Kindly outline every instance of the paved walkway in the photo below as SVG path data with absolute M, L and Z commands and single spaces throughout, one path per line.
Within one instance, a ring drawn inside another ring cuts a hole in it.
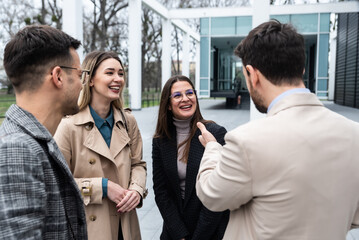
M 147 185 L 149 192 L 142 208 L 138 209 L 141 231 L 143 240 L 158 240 L 160 236 L 162 225 L 162 218 L 155 203 L 154 198 L 152 178 L 152 160 L 151 156 L 152 146 L 152 139 L 155 129 L 158 111 L 158 107 L 151 107 L 149 108 L 145 108 L 140 111 L 133 111 L 134 116 L 135 116 L 139 126 L 143 140 L 144 149 L 143 156 L 145 161 L 147 161 L 147 173 L 148 171 L 147 180 Z M 237 108 L 235 109 L 229 109 L 225 107 L 225 100 L 200 100 L 200 105 L 202 114 L 205 119 L 213 120 L 224 127 L 229 131 L 240 125 L 249 121 L 249 110 Z M 332 110 L 337 112 L 355 121 L 359 122 L 359 109 L 356 109 L 337 105 L 331 102 L 325 102 L 325 106 Z M 359 240 L 359 231 L 352 234 L 348 240 Z

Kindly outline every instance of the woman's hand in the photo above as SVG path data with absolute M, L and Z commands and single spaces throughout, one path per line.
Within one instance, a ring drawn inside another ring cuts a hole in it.
M 117 204 L 118 204 L 125 198 L 127 190 L 123 188 L 119 185 L 109 180 L 108 179 L 107 193 L 107 197 L 112 201 Z
M 127 190 L 126 195 L 117 205 L 116 207 L 117 207 L 119 213 L 128 212 L 132 210 L 139 204 L 141 197 L 139 193 L 137 191 L 133 190 Z

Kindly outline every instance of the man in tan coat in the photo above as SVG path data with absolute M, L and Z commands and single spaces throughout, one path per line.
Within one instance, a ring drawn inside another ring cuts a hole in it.
M 291 26 L 273 20 L 262 24 L 252 30 L 249 34 L 237 47 L 235 53 L 243 60 L 243 71 L 251 97 L 260 112 L 267 113 L 267 117 L 241 126 L 228 133 L 225 137 L 226 144 L 222 147 L 205 128 L 201 123 L 197 124 L 202 132 L 200 140 L 206 148 L 197 178 L 196 188 L 198 196 L 205 206 L 213 211 L 231 210 L 230 219 L 224 239 L 250 240 L 255 239 L 324 240 L 335 240 L 344 239 L 348 230 L 359 226 L 359 154 L 359 124 L 343 117 L 325 108 L 315 95 L 305 88 L 302 79 L 305 63 L 304 40 Z

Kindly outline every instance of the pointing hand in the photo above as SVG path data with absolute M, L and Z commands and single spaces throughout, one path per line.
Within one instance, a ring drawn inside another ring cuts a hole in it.
M 203 123 L 199 122 L 197 122 L 197 126 L 200 130 L 202 135 L 199 136 L 199 140 L 204 147 L 206 147 L 206 144 L 211 141 L 212 141 L 216 142 L 216 138 L 208 131 Z

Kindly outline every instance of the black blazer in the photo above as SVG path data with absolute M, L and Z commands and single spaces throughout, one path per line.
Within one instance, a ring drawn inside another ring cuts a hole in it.
M 191 142 L 187 165 L 185 189 L 185 200 L 181 198 L 177 165 L 177 151 L 176 132 L 174 128 L 172 132 L 172 138 L 154 138 L 152 146 L 153 172 L 153 185 L 155 196 L 155 200 L 164 221 L 163 228 L 160 239 L 163 240 L 172 239 L 177 240 L 182 238 L 194 240 L 222 239 L 229 219 L 229 211 L 219 212 L 213 212 L 204 207 L 197 196 L 195 187 L 196 179 L 204 149 L 198 139 L 200 131 L 198 129 Z M 226 133 L 226 129 L 214 123 L 210 123 L 206 125 L 208 131 L 212 133 L 220 144 L 224 145 L 224 136 Z

